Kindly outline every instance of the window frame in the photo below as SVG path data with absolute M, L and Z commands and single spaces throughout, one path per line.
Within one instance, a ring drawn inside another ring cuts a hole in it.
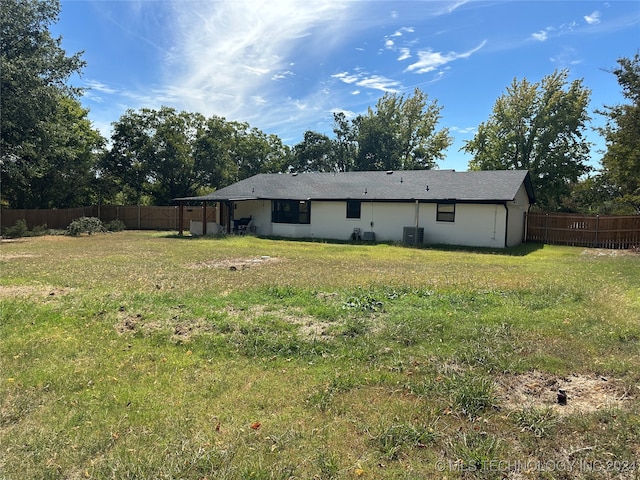
M 362 200 L 346 200 L 346 219 L 361 219 L 361 214 Z
M 271 219 L 272 223 L 291 224 L 310 224 L 310 215 L 311 205 L 309 200 L 272 200 L 272 204 Z
M 455 223 L 456 206 L 456 202 L 438 202 L 436 210 L 436 221 L 438 222 Z

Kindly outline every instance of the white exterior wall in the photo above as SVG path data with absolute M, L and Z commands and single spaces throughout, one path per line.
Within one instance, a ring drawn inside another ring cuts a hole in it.
M 362 201 L 361 206 L 361 219 L 346 219 L 346 201 L 311 201 L 311 222 L 310 237 L 317 238 L 329 238 L 343 240 L 349 240 L 355 228 L 359 228 L 361 233 L 374 231 L 376 241 L 402 241 L 403 226 L 415 226 L 415 205 L 411 203 L 379 203 Z
M 504 247 L 506 222 L 506 210 L 503 205 L 491 204 L 471 204 L 455 203 L 455 222 L 440 222 L 436 220 L 437 204 L 426 204 L 421 217 L 421 226 L 425 227 L 424 236 L 424 243 L 488 247 L 499 248 Z
M 248 200 L 250 201 L 235 202 L 233 217 L 236 219 L 252 216 L 252 226 L 255 227 L 256 234 L 267 236 L 273 235 L 282 236 L 288 236 L 286 235 L 282 235 L 273 231 L 272 226 L 277 225 L 271 223 L 271 201 L 267 200 Z
M 308 238 L 349 240 L 355 228 L 359 228 L 362 234 L 370 231 L 375 232 L 375 241 L 403 241 L 404 227 L 414 227 L 416 223 L 416 204 L 396 202 L 361 202 L 361 219 L 346 219 L 346 201 L 311 201 L 310 224 L 287 224 L 271 222 L 271 201 L 267 200 L 237 202 L 234 212 L 234 219 L 252 216 L 257 235 L 276 236 L 294 238 Z M 424 242 L 430 244 L 443 244 L 500 248 L 505 247 L 505 238 L 508 246 L 517 245 L 523 241 L 525 215 L 529 207 L 528 198 L 524 185 L 519 191 L 515 201 L 507 203 L 507 207 L 502 204 L 472 204 L 456 203 L 455 222 L 440 222 L 436 221 L 437 203 L 419 203 L 418 208 L 418 226 L 424 228 Z M 509 225 L 507 230 L 507 209 Z
M 529 199 L 525 188 L 523 184 L 518 191 L 516 196 L 513 202 L 508 202 L 507 205 L 509 212 L 508 223 L 507 246 L 509 247 L 521 244 L 524 240 L 526 216 L 530 206 Z

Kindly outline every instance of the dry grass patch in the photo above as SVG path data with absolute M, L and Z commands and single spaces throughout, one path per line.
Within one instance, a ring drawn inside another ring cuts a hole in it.
M 266 264 L 281 261 L 281 259 L 268 256 L 262 256 L 258 257 L 254 257 L 226 258 L 193 263 L 188 265 L 191 269 L 208 269 L 212 268 L 217 269 L 238 270 L 242 270 L 262 266 Z
M 538 408 L 549 408 L 558 415 L 565 415 L 593 413 L 604 408 L 621 408 L 629 406 L 634 397 L 634 392 L 629 392 L 625 386 L 615 379 L 594 375 L 584 375 L 574 374 L 567 376 L 559 376 L 541 372 L 535 371 L 526 374 L 502 376 L 496 379 L 497 395 L 500 405 L 507 410 L 519 410 L 524 406 Z M 558 390 L 566 391 L 567 399 L 566 405 L 559 405 L 558 400 Z
M 21 285 L 19 286 L 0 286 L 0 298 L 30 297 L 34 297 L 39 299 L 70 294 L 73 289 L 56 287 L 49 285 Z

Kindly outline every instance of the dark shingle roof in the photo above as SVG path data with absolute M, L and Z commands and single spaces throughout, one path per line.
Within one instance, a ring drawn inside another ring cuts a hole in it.
M 336 200 L 353 199 L 377 201 L 391 201 L 414 200 L 428 201 L 449 200 L 474 202 L 509 201 L 514 199 L 520 186 L 524 183 L 531 202 L 534 198 L 530 177 L 526 170 L 510 170 L 457 172 L 450 170 L 415 170 L 390 172 L 376 171 L 328 173 L 272 174 L 259 174 L 231 185 L 205 196 L 182 198 L 178 200 L 219 201 L 230 200 L 234 201 L 254 199 L 323 200 Z

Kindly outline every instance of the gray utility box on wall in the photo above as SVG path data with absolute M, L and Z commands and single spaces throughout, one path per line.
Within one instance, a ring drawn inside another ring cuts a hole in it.
M 419 244 L 423 243 L 424 239 L 424 227 L 403 227 L 403 243 L 408 244 Z

